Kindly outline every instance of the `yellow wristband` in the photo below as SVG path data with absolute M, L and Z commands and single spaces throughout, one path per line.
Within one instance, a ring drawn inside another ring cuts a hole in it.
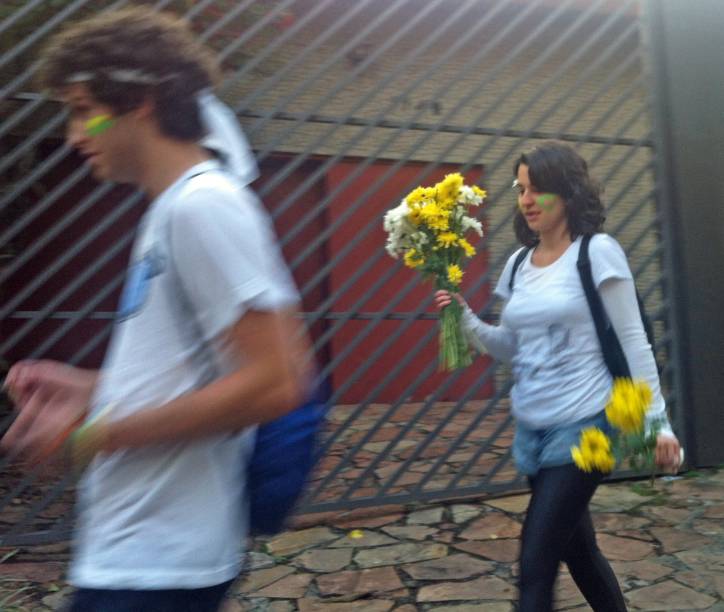
M 113 405 L 108 405 L 100 411 L 88 421 L 75 429 L 70 435 L 67 443 L 69 455 L 73 465 L 79 471 L 85 469 L 102 448 L 107 437 L 108 427 L 107 416 Z

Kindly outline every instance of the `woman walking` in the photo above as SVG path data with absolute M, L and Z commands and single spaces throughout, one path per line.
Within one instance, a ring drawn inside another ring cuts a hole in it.
M 579 589 L 595 612 L 617 612 L 626 610 L 623 595 L 611 568 L 597 546 L 588 505 L 604 473 L 581 471 L 573 462 L 570 451 L 584 428 L 595 426 L 609 433 L 604 411 L 613 380 L 606 365 L 576 264 L 583 235 L 590 235 L 590 256 L 593 280 L 623 350 L 633 379 L 644 379 L 651 387 L 654 400 L 647 416 L 647 426 L 658 423 L 656 462 L 660 467 L 675 468 L 679 460 L 679 443 L 668 424 L 655 361 L 641 321 L 632 275 L 622 248 L 612 237 L 603 233 L 604 212 L 599 189 L 589 176 L 586 161 L 569 146 L 549 141 L 520 156 L 514 167 L 518 204 L 514 222 L 515 234 L 524 247 L 509 258 L 494 292 L 504 301 L 500 326 L 487 325 L 474 315 L 461 296 L 438 290 L 435 304 L 440 310 L 456 298 L 465 308 L 463 323 L 466 335 L 495 358 L 511 362 L 514 380 L 510 398 L 517 427 L 512 450 L 518 469 L 529 478 L 532 493 L 521 537 L 519 611 L 526 612 L 552 611 L 554 585 L 560 562 L 565 561 Z

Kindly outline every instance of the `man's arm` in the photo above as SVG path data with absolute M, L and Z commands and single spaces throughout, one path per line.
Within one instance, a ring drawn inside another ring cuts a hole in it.
M 227 431 L 237 431 L 244 427 L 273 420 L 297 406 L 303 397 L 311 380 L 311 365 L 306 334 L 298 334 L 299 324 L 290 312 L 267 312 L 250 310 L 246 312 L 229 333 L 228 340 L 242 357 L 239 368 L 232 373 L 213 382 L 201 389 L 175 399 L 159 407 L 142 410 L 117 421 L 112 421 L 112 412 L 105 423 L 99 423 L 97 450 L 108 452 L 123 448 L 131 448 L 168 442 L 191 440 Z
M 27 360 L 16 363 L 10 370 L 3 385 L 20 413 L 0 441 L 0 451 L 15 455 L 23 454 L 31 461 L 39 461 L 55 452 L 63 443 L 68 435 L 86 416 L 90 400 L 97 383 L 98 371 L 85 370 L 50 360 Z

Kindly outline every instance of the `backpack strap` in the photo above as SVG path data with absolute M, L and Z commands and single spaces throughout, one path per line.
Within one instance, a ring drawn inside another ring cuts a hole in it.
M 508 285 L 510 291 L 513 291 L 515 276 L 518 269 L 527 255 L 530 251 L 532 247 L 525 247 L 520 250 L 514 261 Z
M 624 352 L 604 308 L 602 301 L 593 281 L 589 251 L 591 235 L 584 235 L 582 238 L 577 262 L 577 266 L 583 288 L 590 310 L 605 362 L 613 378 L 631 378 L 631 373 Z

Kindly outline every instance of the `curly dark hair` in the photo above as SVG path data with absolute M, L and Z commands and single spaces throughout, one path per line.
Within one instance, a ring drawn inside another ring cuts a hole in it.
M 581 235 L 602 232 L 605 219 L 604 209 L 600 196 L 602 191 L 599 185 L 589 176 L 587 162 L 570 146 L 554 141 L 547 141 L 524 153 L 516 160 L 513 171 L 515 177 L 521 164 L 527 166 L 531 183 L 540 191 L 559 195 L 565 202 L 565 208 L 568 226 L 572 241 Z M 538 234 L 530 229 L 521 211 L 517 210 L 514 219 L 514 230 L 519 243 L 529 247 L 535 246 L 539 241 Z
M 94 98 L 121 114 L 134 110 L 149 98 L 154 102 L 156 118 L 162 133 L 170 137 L 186 141 L 199 140 L 204 134 L 196 97 L 198 92 L 213 85 L 218 75 L 216 63 L 212 55 L 194 36 L 184 21 L 171 15 L 157 12 L 149 8 L 137 6 L 114 11 L 104 12 L 73 24 L 60 32 L 50 41 L 43 54 L 43 66 L 40 77 L 42 86 L 59 92 L 67 87 L 73 75 L 88 72 L 94 77 L 85 83 Z M 138 70 L 161 82 L 150 84 L 119 82 L 112 80 L 109 75 L 113 70 Z

